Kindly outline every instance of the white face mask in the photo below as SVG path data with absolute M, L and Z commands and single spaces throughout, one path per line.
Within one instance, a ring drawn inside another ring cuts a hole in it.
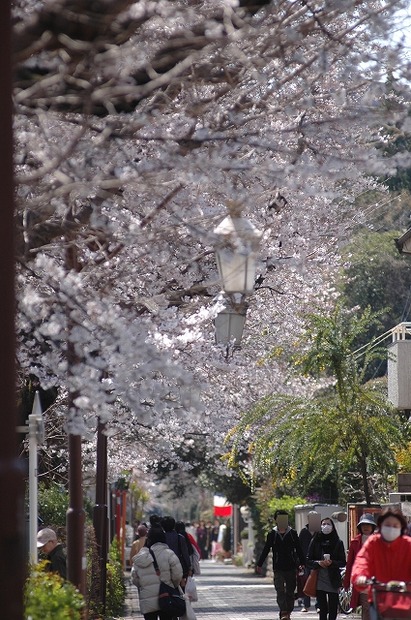
M 401 534 L 401 528 L 399 528 L 388 526 L 384 526 L 384 524 L 381 528 L 381 534 L 384 539 L 389 542 L 391 542 L 397 539 Z
M 321 530 L 323 534 L 327 534 L 326 535 L 331 533 L 333 529 L 331 525 L 329 524 L 325 524 L 321 526 Z

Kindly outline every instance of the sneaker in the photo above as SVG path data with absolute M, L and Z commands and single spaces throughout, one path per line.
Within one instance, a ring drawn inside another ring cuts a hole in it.
M 317 614 L 318 613 L 320 613 L 320 609 L 318 606 L 316 609 Z
M 304 606 L 301 610 L 301 612 L 306 613 L 304 612 L 308 612 L 308 609 L 305 607 Z

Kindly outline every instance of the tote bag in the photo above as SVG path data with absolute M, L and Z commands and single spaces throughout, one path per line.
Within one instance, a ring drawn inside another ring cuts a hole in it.
M 318 576 L 318 571 L 314 569 L 312 569 L 306 581 L 303 591 L 305 595 L 311 597 L 315 597 L 316 595 L 317 584 Z
M 185 588 L 185 593 L 189 598 L 191 602 L 195 602 L 198 601 L 198 597 L 196 583 L 194 578 L 190 576 L 188 576 Z

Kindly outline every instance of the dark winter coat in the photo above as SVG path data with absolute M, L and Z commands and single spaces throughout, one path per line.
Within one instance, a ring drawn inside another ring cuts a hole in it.
M 309 568 L 318 570 L 321 566 L 317 563 L 323 559 L 324 554 L 329 554 L 332 564 L 327 568 L 330 581 L 335 588 L 339 588 L 342 584 L 340 568 L 343 568 L 346 564 L 346 556 L 343 542 L 335 531 L 330 534 L 326 535 L 320 532 L 315 534 L 309 546 L 307 557 L 307 564 Z
M 314 534 L 312 534 L 308 528 L 308 524 L 300 531 L 299 538 L 299 539 L 304 556 L 306 558 L 308 551 L 308 549 Z
M 185 537 L 173 530 L 170 532 L 166 532 L 165 535 L 167 544 L 172 551 L 176 554 L 180 561 L 183 569 L 183 577 L 186 578 L 191 566 L 189 554 Z
M 64 548 L 62 544 L 57 544 L 51 552 L 47 555 L 47 559 L 49 562 L 46 566 L 46 570 L 58 573 L 63 579 L 67 579 L 66 557 L 66 553 Z
M 300 543 L 297 532 L 289 526 L 284 534 L 280 534 L 276 526 L 267 536 L 264 548 L 257 563 L 257 566 L 262 566 L 270 550 L 272 550 L 273 570 L 295 570 L 297 566 L 305 564 L 305 558 Z

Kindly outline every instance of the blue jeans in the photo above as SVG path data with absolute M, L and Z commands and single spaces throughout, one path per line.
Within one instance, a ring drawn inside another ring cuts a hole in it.
M 281 612 L 291 613 L 294 608 L 294 594 L 296 586 L 296 569 L 291 570 L 274 570 L 274 585 L 277 595 L 277 603 Z

